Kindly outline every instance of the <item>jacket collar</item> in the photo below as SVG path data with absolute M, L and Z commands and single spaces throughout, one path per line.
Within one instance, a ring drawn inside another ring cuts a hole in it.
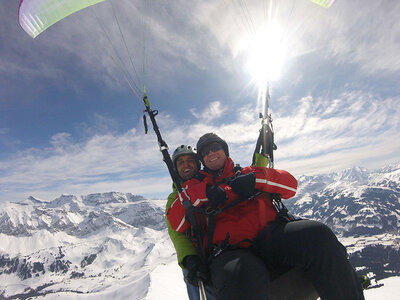
M 200 171 L 199 172 L 207 177 L 211 177 L 211 178 L 215 177 L 217 181 L 218 181 L 225 178 L 230 177 L 234 175 L 234 164 L 233 160 L 229 157 L 227 157 L 223 168 L 220 169 L 215 171 L 211 170 L 206 167 L 204 167 L 204 169 Z

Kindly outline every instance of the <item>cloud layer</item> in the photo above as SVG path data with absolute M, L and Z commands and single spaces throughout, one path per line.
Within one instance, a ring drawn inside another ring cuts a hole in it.
M 133 129 L 121 134 L 113 132 L 92 135 L 82 141 L 76 141 L 67 133 L 60 133 L 52 137 L 47 149 L 28 149 L 0 163 L 0 175 L 1 197 L 14 194 L 18 196 L 30 194 L 50 194 L 54 196 L 60 193 L 81 193 L 112 190 L 127 191 L 142 194 L 168 193 L 170 185 L 166 168 L 157 149 L 155 135 L 152 133 L 146 136 L 140 131 Z M 336 99 L 327 99 L 307 97 L 299 99 L 293 111 L 283 108 L 275 113 L 277 119 L 274 123 L 276 140 L 278 147 L 276 154 L 276 167 L 287 169 L 296 174 L 311 174 L 335 171 L 350 165 L 360 165 L 370 167 L 379 167 L 383 161 L 390 163 L 400 159 L 400 116 L 399 98 L 376 99 L 374 95 L 351 91 L 345 91 Z M 161 114 L 158 119 L 164 138 L 171 147 L 171 152 L 182 143 L 195 145 L 199 136 L 207 132 L 216 132 L 228 142 L 232 158 L 243 165 L 249 165 L 260 125 L 254 109 L 244 106 L 234 111 L 227 108 L 222 109 L 222 102 L 212 102 L 204 111 L 196 113 L 199 121 L 193 122 L 178 121 L 170 116 Z M 202 116 L 207 116 L 205 122 Z
M 260 1 L 138 1 L 104 1 L 94 9 L 85 10 L 73 15 L 70 22 L 61 22 L 34 40 L 22 32 L 15 20 L 17 3 L 6 1 L 1 2 L 0 16 L 6 26 L 0 26 L 0 110 L 0 148 L 5 149 L 0 156 L 0 201 L 19 200 L 30 195 L 51 199 L 62 193 L 84 194 L 111 190 L 165 197 L 170 189 L 170 181 L 152 130 L 146 136 L 139 121 L 132 127 L 132 116 L 124 111 L 134 109 L 140 119 L 142 107 L 140 91 L 137 97 L 140 101 L 132 104 L 127 79 L 140 90 L 145 79 L 155 107 L 161 111 L 157 118 L 164 138 L 172 150 L 183 143 L 195 145 L 199 136 L 207 132 L 215 132 L 228 141 L 233 160 L 245 166 L 250 163 L 260 125 L 256 88 L 243 67 L 253 43 L 253 31 L 265 17 L 268 7 L 260 6 Z M 289 50 L 282 78 L 272 84 L 270 105 L 278 148 L 275 167 L 286 169 L 295 174 L 311 174 L 328 172 L 355 165 L 373 168 L 400 160 L 400 108 L 399 104 L 400 54 L 400 22 L 400 2 L 384 0 L 378 1 L 338 1 L 327 11 L 307 0 L 274 1 L 274 16 L 285 33 L 284 38 Z M 116 106 L 130 105 L 114 112 L 110 108 L 114 102 Z M 27 143 L 21 132 L 33 137 Z M 60 107 L 57 116 L 50 108 Z M 124 43 L 131 51 L 131 57 L 127 54 Z M 131 58 L 136 68 L 137 79 L 131 63 Z M 147 67 L 144 73 L 141 67 L 144 61 Z M 148 33 L 144 44 L 144 32 Z

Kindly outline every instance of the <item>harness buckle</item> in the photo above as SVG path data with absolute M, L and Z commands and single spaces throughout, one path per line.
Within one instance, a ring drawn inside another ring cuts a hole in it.
M 228 231 L 225 238 L 225 240 L 219 245 L 214 245 L 212 248 L 210 255 L 210 259 L 216 257 L 222 253 L 227 249 L 230 247 L 229 241 L 230 235 Z
M 221 208 L 217 207 L 216 208 L 208 207 L 206 210 L 206 214 L 215 216 L 219 214 L 221 212 Z

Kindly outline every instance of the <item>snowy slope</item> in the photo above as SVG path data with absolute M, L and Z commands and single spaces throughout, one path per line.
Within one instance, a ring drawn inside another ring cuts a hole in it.
M 163 215 L 166 200 L 147 200 L 140 196 L 112 192 L 83 196 L 63 195 L 51 202 L 32 197 L 17 203 L 4 203 L 0 209 L 0 299 L 57 299 L 186 299 L 186 292 L 181 271 L 176 262 L 176 256 L 166 230 Z M 399 165 L 372 172 L 359 168 L 345 170 L 341 173 L 299 178 L 299 195 L 287 203 L 291 210 L 300 215 L 326 222 L 337 232 L 350 253 L 353 265 L 363 273 L 375 273 L 379 288 L 366 291 L 366 299 L 381 299 L 385 296 L 400 296 L 398 285 L 400 278 L 400 237 L 398 229 L 399 217 Z
M 164 227 L 163 210 L 157 205 L 130 194 L 108 193 L 80 197 L 64 195 L 50 202 L 40 201 L 32 197 L 19 203 L 6 203 L 0 213 L 0 288 L 4 296 L 18 295 L 22 298 L 35 295 L 71 292 L 75 295 L 94 292 L 107 295 L 129 289 L 136 295 L 138 299 L 143 299 L 147 294 L 150 283 L 149 273 L 159 265 L 170 261 L 174 251 Z
M 349 236 L 360 235 L 372 235 L 393 232 L 398 232 L 400 217 L 400 165 L 396 165 L 370 173 L 366 169 L 354 168 L 345 170 L 341 173 L 315 176 L 300 176 L 299 181 L 299 190 L 296 197 L 286 202 L 291 211 L 297 215 L 320 220 L 329 225 L 336 233 Z
M 365 294 L 365 299 L 368 300 L 379 300 L 398 299 L 400 295 L 400 277 L 389 277 L 391 278 L 384 279 L 379 282 L 383 285 L 383 286 L 379 288 L 366 290 L 364 294 Z
M 299 181 L 299 190 L 295 198 L 285 201 L 289 209 L 296 215 L 321 221 L 330 226 L 341 238 L 348 249 L 351 262 L 359 270 L 375 273 L 378 279 L 399 275 L 400 265 L 400 239 L 399 232 L 400 210 L 400 163 L 374 171 L 369 171 L 363 168 L 356 167 L 336 173 L 312 176 L 300 176 Z

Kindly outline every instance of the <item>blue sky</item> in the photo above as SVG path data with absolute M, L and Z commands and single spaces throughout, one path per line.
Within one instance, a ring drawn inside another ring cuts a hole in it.
M 31 195 L 50 200 L 62 194 L 83 194 L 112 191 L 130 192 L 151 197 L 166 197 L 170 189 L 170 181 L 152 130 L 145 136 L 142 122 L 143 104 L 128 88 L 119 64 L 132 71 L 113 12 L 113 8 L 139 75 L 145 60 L 145 83 L 153 109 L 160 110 L 157 119 L 164 138 L 172 151 L 182 143 L 194 144 L 203 133 L 213 131 L 225 138 L 230 146 L 231 157 L 243 166 L 250 164 L 260 124 L 258 117 L 261 108 L 257 102 L 257 85 L 246 67 L 253 41 L 251 30 L 260 26 L 264 19 L 264 11 L 271 11 L 282 29 L 282 40 L 287 44 L 280 78 L 271 81 L 271 108 L 277 147 L 275 167 L 287 170 L 296 175 L 326 173 L 358 165 L 372 169 L 400 161 L 400 25 L 400 3 L 393 1 L 336 0 L 331 8 L 324 9 L 307 0 L 274 1 L 272 8 L 268 9 L 270 1 L 144 1 L 112 0 L 83 10 L 59 22 L 33 40 L 22 30 L 17 21 L 18 1 L 0 1 L 0 201 L 22 200 Z M 143 60 L 143 44 L 146 54 Z

